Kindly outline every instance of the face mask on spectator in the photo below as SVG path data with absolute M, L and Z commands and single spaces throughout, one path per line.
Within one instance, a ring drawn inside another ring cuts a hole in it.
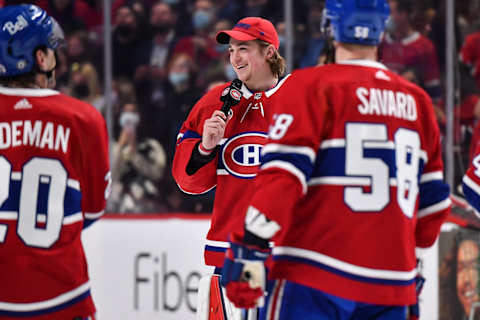
M 126 111 L 124 113 L 123 111 L 119 119 L 119 123 L 122 128 L 127 127 L 136 127 L 139 122 L 139 116 L 136 112 Z
M 231 81 L 237 77 L 237 76 L 234 69 L 230 64 L 226 64 L 224 68 L 224 74 L 226 78 L 230 81 Z
M 87 84 L 85 83 L 78 83 L 80 84 L 76 84 L 73 88 L 73 95 L 78 98 L 81 99 L 88 97 L 90 94 L 90 90 Z
M 154 34 L 163 34 L 167 33 L 170 29 L 170 27 L 171 27 L 169 23 L 158 23 L 160 24 L 152 25 L 151 27 Z
M 184 84 L 189 81 L 189 74 L 185 72 L 171 72 L 168 77 L 170 82 L 173 84 L 171 85 L 178 86 Z
M 133 26 L 129 25 L 118 25 L 116 28 L 117 33 L 124 37 L 130 37 L 134 32 L 135 31 Z
M 210 13 L 204 10 L 197 10 L 193 15 L 193 27 L 196 29 L 204 29 L 209 26 L 211 21 L 211 17 Z
M 161 2 L 171 5 L 175 5 L 179 3 L 181 1 L 177 0 L 164 0 Z

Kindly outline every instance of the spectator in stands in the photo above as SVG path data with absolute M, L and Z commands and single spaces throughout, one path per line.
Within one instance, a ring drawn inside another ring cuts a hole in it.
M 468 233 L 464 231 L 459 231 L 452 247 L 451 251 L 445 258 L 441 265 L 440 270 L 440 320 L 447 320 L 456 319 L 463 320 L 469 319 L 474 304 L 480 302 L 478 285 L 479 277 L 479 238 L 477 233 Z M 480 306 L 473 308 L 475 316 L 473 319 L 480 319 Z
M 300 68 L 318 65 L 318 60 L 323 50 L 325 43 L 325 39 L 324 35 L 321 31 L 321 27 L 322 15 L 324 4 L 316 2 L 311 5 L 308 15 L 308 22 L 307 26 L 308 36 L 305 50 L 299 64 Z
M 409 70 L 415 73 L 420 86 L 425 89 L 432 99 L 437 106 L 441 98 L 441 93 L 440 76 L 437 57 L 434 47 L 431 41 L 419 32 L 413 29 L 412 25 L 413 9 L 411 0 L 390 0 L 391 17 L 387 31 L 379 47 L 379 60 L 386 65 L 389 69 L 402 75 Z
M 114 77 L 119 77 L 123 76 L 132 80 L 135 71 L 138 66 L 145 63 L 146 59 L 146 53 L 145 44 L 141 40 L 140 33 L 144 32 L 143 30 L 139 30 L 137 16 L 131 7 L 127 6 L 124 6 L 118 9 L 116 17 L 116 26 L 113 35 L 112 43 L 113 45 L 113 73 Z
M 49 15 L 55 18 L 62 27 L 67 37 L 73 32 L 79 30 L 86 30 L 87 26 L 81 18 L 85 16 L 84 12 L 88 10 L 88 5 L 84 1 L 66 0 L 48 0 L 46 5 L 44 7 Z
M 71 34 L 67 39 L 67 45 L 66 52 L 69 63 L 82 62 L 91 61 L 92 57 L 92 49 L 89 42 L 88 35 L 86 31 L 80 30 L 82 31 L 77 31 Z
M 161 212 L 167 209 L 162 203 L 163 196 L 160 193 L 159 182 L 163 176 L 166 165 L 166 156 L 163 148 L 157 140 L 150 138 L 139 139 L 137 135 L 137 129 L 140 119 L 135 103 L 126 103 L 123 107 L 119 120 L 121 131 L 118 141 L 114 146 L 114 163 L 112 169 L 112 175 L 113 181 L 111 197 L 109 203 L 109 210 L 115 212 L 125 212 L 148 213 Z
M 149 20 L 151 37 L 146 44 L 146 49 L 148 57 L 147 61 L 148 65 L 142 65 L 137 68 L 135 72 L 135 80 L 139 82 L 151 80 L 153 81 L 158 80 L 162 81 L 164 77 L 166 64 L 171 55 L 177 40 L 174 28 L 176 21 L 176 14 L 168 4 L 167 4 L 160 1 L 155 4 L 152 7 Z M 151 77 L 154 79 L 147 79 Z
M 192 18 L 194 33 L 192 36 L 188 36 L 180 39 L 176 45 L 174 50 L 174 54 L 184 53 L 190 56 L 194 61 L 200 65 L 205 66 L 212 62 L 212 60 L 216 59 L 220 56 L 216 51 L 216 42 L 211 36 L 211 29 L 216 21 L 215 8 L 212 0 L 195 0 Z
M 226 82 L 234 79 L 237 77 L 235 71 L 230 63 L 229 58 L 228 45 L 222 44 L 217 43 L 215 49 L 219 55 L 219 58 L 212 61 L 212 63 L 198 76 L 202 78 L 199 83 L 204 83 L 208 84 L 214 81 Z M 211 33 L 214 37 L 219 31 L 232 29 L 232 25 L 230 21 L 223 19 L 216 22 Z
M 166 85 L 166 106 L 164 118 L 168 120 L 163 124 L 168 130 L 166 137 L 168 139 L 163 141 L 168 154 L 169 164 L 173 159 L 177 135 L 184 120 L 187 116 L 193 106 L 203 94 L 203 90 L 196 86 L 196 79 L 198 68 L 190 56 L 182 53 L 173 56 L 169 62 L 167 70 L 168 76 L 168 81 Z
M 241 16 L 241 5 L 238 1 L 224 0 L 216 0 L 215 3 L 217 15 L 217 19 L 222 20 L 224 19 L 231 22 L 240 20 L 243 16 Z
M 92 105 L 101 112 L 104 113 L 105 101 L 104 97 L 101 93 L 101 87 L 99 81 L 97 72 L 93 64 L 87 62 L 82 63 L 73 63 L 71 66 L 69 89 L 69 94 L 83 101 L 85 101 Z

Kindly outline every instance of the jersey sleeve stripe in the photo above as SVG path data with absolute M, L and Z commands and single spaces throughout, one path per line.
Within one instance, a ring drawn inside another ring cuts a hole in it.
M 81 212 L 78 212 L 74 214 L 69 216 L 64 217 L 63 221 L 63 225 L 67 225 L 75 223 L 83 220 L 83 216 Z
M 84 215 L 86 219 L 98 219 L 103 215 L 105 211 L 103 210 L 101 211 L 92 213 L 88 212 L 85 212 Z
M 480 211 L 480 186 L 474 181 L 469 177 L 466 174 L 463 178 L 463 182 L 462 186 L 465 197 L 470 205 L 471 205 L 478 211 Z
M 179 143 L 183 141 L 184 139 L 195 138 L 201 138 L 201 135 L 196 132 L 191 130 L 188 130 L 183 133 L 179 133 L 177 136 L 177 143 Z
M 67 182 L 67 184 L 69 187 L 78 191 L 81 191 L 80 186 L 80 182 L 76 180 L 72 179 L 68 179 Z
M 306 194 L 307 190 L 307 185 L 305 173 L 294 165 L 292 163 L 280 160 L 275 160 L 266 163 L 261 166 L 262 171 L 263 170 L 271 168 L 279 168 L 284 170 L 292 174 L 296 177 L 297 177 L 302 187 L 303 194 Z
M 446 199 L 449 198 L 449 187 L 444 181 L 440 180 L 435 180 L 420 184 L 419 191 L 420 200 L 419 203 L 419 209 L 422 210 Z
M 310 160 L 312 164 L 315 160 L 316 154 L 314 150 L 312 148 L 303 146 L 293 146 L 277 144 L 266 144 L 262 149 L 262 156 L 264 156 L 270 153 L 279 153 L 298 154 L 306 156 L 310 159 Z
M 429 182 L 435 180 L 443 180 L 443 172 L 439 171 L 435 171 L 437 172 L 432 172 L 426 173 L 421 175 L 420 182 L 420 183 L 424 183 Z
M 74 289 L 68 292 L 59 295 L 52 299 L 31 303 L 22 303 L 0 302 L 0 311 L 22 312 L 37 311 L 41 311 L 42 309 L 46 309 L 58 306 L 58 305 L 66 303 L 74 299 L 90 290 L 90 285 L 89 280 L 81 285 Z
M 446 209 L 451 205 L 451 201 L 449 197 L 447 199 L 425 208 L 418 211 L 417 217 L 419 218 L 423 218 L 430 215 L 441 212 L 442 210 Z
M 416 275 L 416 271 L 415 269 L 408 271 L 399 271 L 378 269 L 368 268 L 348 263 L 320 253 L 304 249 L 292 247 L 274 247 L 272 252 L 275 260 L 281 256 L 302 259 L 306 262 L 310 261 L 322 268 L 327 269 L 330 271 L 338 271 L 351 276 L 363 278 L 363 280 L 369 279 L 373 281 L 380 280 L 410 282 L 414 281 Z

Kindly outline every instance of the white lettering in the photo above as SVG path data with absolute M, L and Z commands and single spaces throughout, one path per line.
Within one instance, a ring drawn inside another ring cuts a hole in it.
M 24 122 L 23 143 L 25 145 L 35 146 L 38 147 L 40 142 L 41 131 L 42 127 L 42 122 L 39 120 L 35 121 L 34 127 L 32 129 L 32 126 L 31 121 L 28 120 Z
M 9 147 L 11 143 L 11 132 L 10 125 L 7 123 L 0 123 L 0 149 L 5 149 Z
M 370 102 L 369 100 L 370 106 L 370 114 L 374 114 L 373 113 L 374 110 L 376 115 L 380 115 L 380 111 L 377 99 L 377 95 L 374 88 L 371 88 L 370 91 Z
M 399 117 L 397 113 L 397 109 L 396 104 L 394 92 L 390 90 L 388 90 L 388 102 L 389 108 L 388 115 L 390 116 Z
M 357 87 L 356 93 L 358 98 L 361 102 L 362 103 L 358 105 L 358 110 L 361 114 L 365 114 L 368 113 L 368 100 L 366 99 L 366 95 L 368 95 L 368 91 L 367 89 L 363 87 L 359 87 L 358 89 Z
M 23 121 L 0 122 L 0 149 L 6 149 L 11 147 L 28 146 L 50 149 L 60 150 L 64 153 L 67 153 L 68 149 L 71 129 L 62 125 L 55 125 L 54 123 L 48 122 L 42 129 L 42 121 L 38 120 L 32 126 L 32 121 L 28 120 Z
M 407 95 L 407 119 L 411 121 L 415 121 L 417 118 L 417 113 L 416 102 L 414 98 L 410 95 Z
M 401 92 L 397 92 L 396 94 L 397 110 L 398 116 L 405 119 L 406 117 L 406 103 L 407 103 L 405 94 Z
M 45 145 L 48 145 L 48 149 L 53 149 L 54 142 L 53 139 L 53 123 L 49 122 L 47 122 L 46 126 L 45 126 L 40 144 L 40 148 L 45 148 Z
M 59 151 L 60 143 L 63 153 L 67 152 L 69 136 L 70 134 L 70 128 L 66 128 L 66 131 L 62 125 L 58 125 L 56 134 L 55 145 L 55 150 Z
M 356 90 L 356 95 L 360 102 L 357 107 L 360 114 L 367 115 L 391 116 L 411 121 L 417 120 L 418 115 L 416 101 L 412 95 L 399 91 L 394 91 L 385 89 L 373 88 L 368 89 L 364 87 L 358 87 Z
M 20 129 L 18 128 L 22 126 L 22 121 L 13 121 L 12 124 L 12 147 L 16 147 L 21 145 L 22 143 L 23 142 L 19 139 L 18 139 L 21 133 Z
M 17 16 L 17 17 L 15 22 L 9 21 L 5 23 L 3 27 L 3 31 L 7 31 L 11 34 L 9 35 L 14 35 L 14 34 L 28 26 L 28 23 L 25 18 L 21 15 Z

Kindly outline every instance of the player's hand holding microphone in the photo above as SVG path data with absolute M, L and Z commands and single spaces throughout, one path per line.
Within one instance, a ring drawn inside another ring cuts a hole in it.
M 237 79 L 232 81 L 231 85 L 225 88 L 220 99 L 223 103 L 221 109 L 213 112 L 212 116 L 205 121 L 203 129 L 202 141 L 199 147 L 200 151 L 204 154 L 210 153 L 217 145 L 223 137 L 229 117 L 229 112 L 231 107 L 236 105 L 239 103 L 242 96 L 241 90 L 242 82 Z

